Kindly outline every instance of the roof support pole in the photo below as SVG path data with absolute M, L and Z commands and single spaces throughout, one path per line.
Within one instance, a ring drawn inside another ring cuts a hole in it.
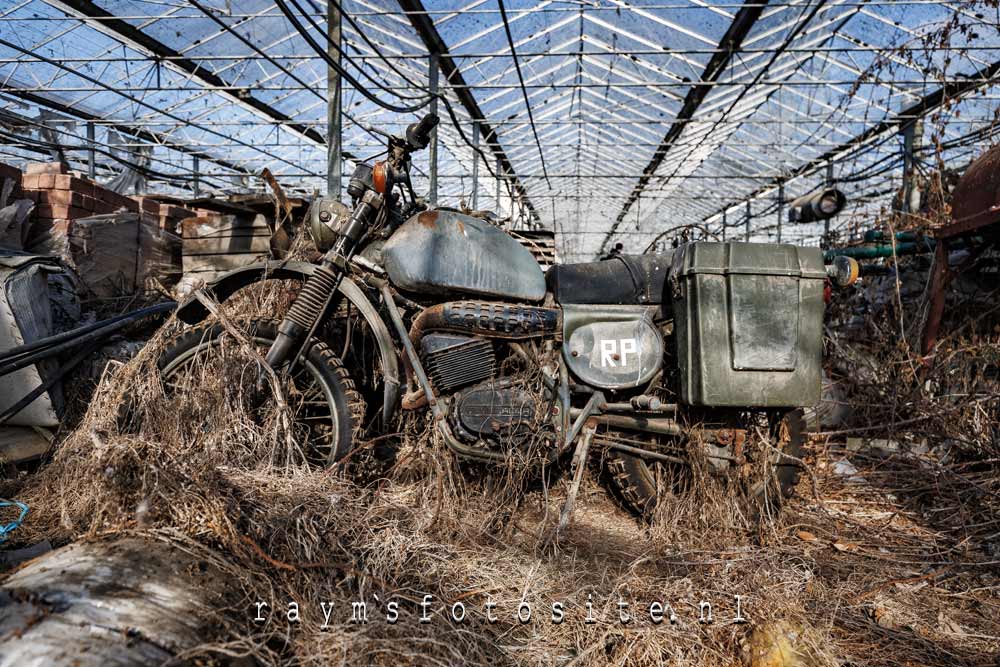
M 916 186 L 914 153 L 922 138 L 922 124 L 920 120 L 914 120 L 904 125 L 901 132 L 903 139 L 903 177 L 902 200 L 900 210 L 904 213 L 916 213 L 919 209 L 919 193 Z
M 479 164 L 479 156 L 480 130 L 478 121 L 474 120 L 472 124 L 472 133 L 473 155 L 472 178 L 471 208 L 478 211 Z
M 830 226 L 831 222 L 828 216 L 824 221 L 824 233 L 820 243 L 820 247 L 825 250 L 830 244 Z M 827 187 L 833 187 L 834 183 L 834 173 L 833 162 L 832 160 L 827 163 L 826 175 L 825 179 Z
M 751 232 L 750 230 L 751 226 L 751 219 L 752 215 L 751 200 L 747 198 L 746 205 L 745 228 L 745 241 L 749 243 Z
M 481 122 L 481 133 L 483 141 L 494 155 L 504 170 L 512 174 L 511 185 L 515 194 L 519 194 L 524 201 L 531 216 L 537 218 L 538 214 L 504 151 L 496 132 L 485 119 L 485 114 L 479 106 L 455 61 L 448 53 L 448 49 L 421 0 L 397 0 L 408 19 L 429 52 L 439 54 L 440 69 L 446 81 L 471 118 Z
M 201 196 L 200 177 L 200 161 L 198 156 L 193 156 L 192 177 L 192 185 L 194 197 L 197 198 Z
M 342 84 L 340 74 L 331 65 L 327 73 L 327 93 L 328 97 L 327 110 L 327 195 L 337 200 L 341 198 L 342 182 Z M 327 24 L 330 41 L 328 43 L 328 54 L 340 65 L 340 53 L 335 47 L 341 45 L 341 14 L 337 3 L 327 2 Z
M 496 160 L 496 172 L 497 176 L 496 181 L 496 212 L 498 216 L 501 215 L 501 202 L 502 172 L 502 162 L 499 156 Z
M 94 149 L 95 143 L 95 129 L 94 124 L 91 120 L 86 123 L 86 136 L 89 147 L 88 154 L 88 176 L 91 181 L 96 181 L 96 153 Z
M 436 125 L 431 132 L 429 147 L 429 204 L 435 207 L 438 203 L 438 162 L 439 150 L 438 129 Z M 439 62 L 439 54 L 435 51 L 431 51 L 429 58 L 428 85 L 431 98 L 429 108 L 431 114 L 438 115 Z
M 726 231 L 727 223 L 725 211 L 723 213 L 722 222 L 721 235 L 721 239 L 724 243 L 726 240 Z
M 777 197 L 777 242 L 779 245 L 782 241 L 782 220 L 784 212 L 784 184 L 779 182 Z

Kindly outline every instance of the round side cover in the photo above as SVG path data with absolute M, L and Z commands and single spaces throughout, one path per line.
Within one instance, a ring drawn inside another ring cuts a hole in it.
M 459 293 L 508 300 L 537 302 L 544 298 L 546 289 L 543 271 L 530 252 L 501 229 L 483 220 L 455 212 L 434 210 L 420 213 L 403 224 L 386 243 L 383 253 L 386 270 L 394 286 L 410 291 L 431 294 Z

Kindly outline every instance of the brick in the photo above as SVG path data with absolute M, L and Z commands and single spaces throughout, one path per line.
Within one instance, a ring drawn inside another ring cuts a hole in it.
M 95 189 L 103 189 L 84 179 L 67 174 L 53 175 L 52 184 L 47 187 L 51 188 L 65 190 L 72 190 L 91 197 L 95 196 Z
M 158 215 L 161 207 L 161 203 L 153 198 L 145 196 L 137 196 L 131 198 L 137 202 L 140 211 Z
M 74 219 L 92 216 L 94 211 L 74 206 L 58 205 L 39 205 L 36 209 L 37 215 L 40 217 Z
M 121 207 L 115 204 L 92 198 L 94 214 L 104 214 L 113 213 L 119 210 Z
M 25 168 L 25 174 L 66 174 L 67 170 L 66 166 L 59 162 L 28 162 Z
M 164 204 L 160 210 L 160 216 L 165 217 L 172 218 L 176 220 L 180 220 L 191 217 L 195 217 L 197 215 L 194 211 L 179 206 Z
M 132 212 L 139 213 L 139 204 L 134 199 L 109 190 L 104 189 L 99 186 L 94 186 L 94 198 L 99 201 L 114 206 L 114 210 L 124 208 Z
M 43 190 L 31 191 L 36 194 L 35 200 L 40 204 L 56 205 L 63 206 L 72 206 L 83 209 L 90 210 L 94 210 L 95 200 L 91 197 L 79 192 L 71 190 L 54 190 Z
M 32 190 L 53 189 L 55 186 L 56 175 L 50 174 L 26 174 L 22 180 L 22 187 L 27 190 Z

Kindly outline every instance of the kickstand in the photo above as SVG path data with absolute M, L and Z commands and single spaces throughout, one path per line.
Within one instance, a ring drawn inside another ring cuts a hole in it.
M 584 424 L 574 454 L 572 464 L 574 472 L 573 479 L 555 531 L 555 538 L 568 526 L 586 465 L 589 448 L 596 429 L 590 424 Z

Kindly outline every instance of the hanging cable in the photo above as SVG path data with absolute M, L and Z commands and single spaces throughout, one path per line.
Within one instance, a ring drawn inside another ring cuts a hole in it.
M 432 96 L 425 88 L 415 83 L 404 75 L 400 74 L 405 81 L 415 88 L 426 94 L 419 96 L 404 95 L 390 88 L 367 71 L 364 67 L 357 64 L 336 40 L 332 39 L 329 34 L 329 29 L 324 30 L 309 13 L 304 10 L 297 0 L 289 0 L 295 8 L 303 16 L 316 31 L 323 34 L 328 45 L 338 52 L 341 58 L 346 60 L 356 68 L 360 74 L 369 80 L 377 87 L 389 94 L 403 99 L 429 102 Z M 356 25 L 348 14 L 344 14 L 341 10 L 341 15 L 357 30 Z M 319 11 L 313 0 L 308 0 L 315 12 Z M 339 5 L 337 8 L 340 12 Z
M 317 43 L 283 0 L 274 0 L 276 5 L 292 26 L 307 43 L 321 58 L 356 90 L 370 101 L 384 109 L 398 113 L 414 113 L 426 107 L 429 103 L 429 98 L 420 104 L 403 106 L 390 103 L 383 100 L 371 92 L 348 72 L 324 49 Z M 302 11 L 300 6 L 298 11 Z
M 547 173 L 544 155 L 534 119 L 531 105 L 515 48 L 510 27 L 503 0 L 498 0 L 498 4 L 511 54 L 519 81 L 529 120 L 539 153 L 542 172 L 548 186 L 552 190 L 552 185 Z
M 340 3 L 335 0 L 327 0 L 348 22 L 355 31 L 361 38 L 383 62 L 407 83 L 416 89 L 420 90 L 430 95 L 430 91 L 425 87 L 415 82 L 411 79 L 388 58 L 382 53 L 380 48 L 369 38 L 350 14 L 344 11 Z M 307 0 L 317 13 L 320 13 L 314 0 Z M 350 57 L 343 51 L 342 55 L 350 61 Z
M 462 124 L 459 119 L 449 99 L 442 93 L 437 93 L 438 99 L 443 103 L 455 129 L 466 146 L 478 153 L 483 159 L 486 170 L 492 178 L 499 179 L 499 177 L 490 166 L 491 161 L 489 157 L 480 147 L 473 144 L 462 128 Z M 347 14 L 343 12 L 338 3 L 337 7 L 366 43 L 373 48 L 374 52 L 388 63 L 389 61 L 379 50 L 372 40 L 366 36 L 357 23 Z M 323 50 L 309 37 L 303 32 L 301 24 L 297 25 L 296 29 L 306 40 L 315 51 L 329 64 L 332 60 L 327 52 Z M 198 4 L 197 0 L 190 0 L 194 5 L 210 16 L 223 27 L 228 29 L 227 25 Z M 425 92 L 430 93 L 425 87 L 419 86 L 401 72 L 393 65 L 389 63 L 405 80 L 416 88 Z M 361 66 L 356 63 L 350 55 L 340 50 L 341 55 L 356 68 L 361 70 Z M 508 196 L 512 199 L 515 197 L 511 184 L 505 179 L 504 184 L 508 192 Z M 369 92 L 358 87 L 357 82 L 352 80 L 350 77 L 345 77 L 356 88 L 367 97 L 369 97 Z M 345 114 L 348 118 L 361 127 L 372 132 L 375 128 L 368 128 L 358 123 Z M 283 9 L 279 4 L 279 8 L 288 18 L 288 10 L 287 6 Z M 233 31 L 240 39 L 246 43 L 246 40 Z M 289 18 L 295 28 L 297 22 Z M 253 48 L 260 53 L 260 50 L 250 45 Z M 333 67 L 340 72 L 341 68 Z M 282 0 L 276 0 L 277 4 Z M 302 11 L 300 5 L 298 10 Z M 381 135 L 385 133 L 378 131 Z
M 196 8 L 222 28 L 226 32 L 237 39 L 287 76 L 318 98 L 325 101 L 326 97 L 318 92 L 314 87 L 303 80 L 260 48 L 255 45 L 231 26 L 222 20 L 211 11 L 196 0 L 187 0 Z M 359 121 L 345 111 L 341 113 L 348 121 L 374 137 L 384 136 L 386 133 L 371 127 Z

